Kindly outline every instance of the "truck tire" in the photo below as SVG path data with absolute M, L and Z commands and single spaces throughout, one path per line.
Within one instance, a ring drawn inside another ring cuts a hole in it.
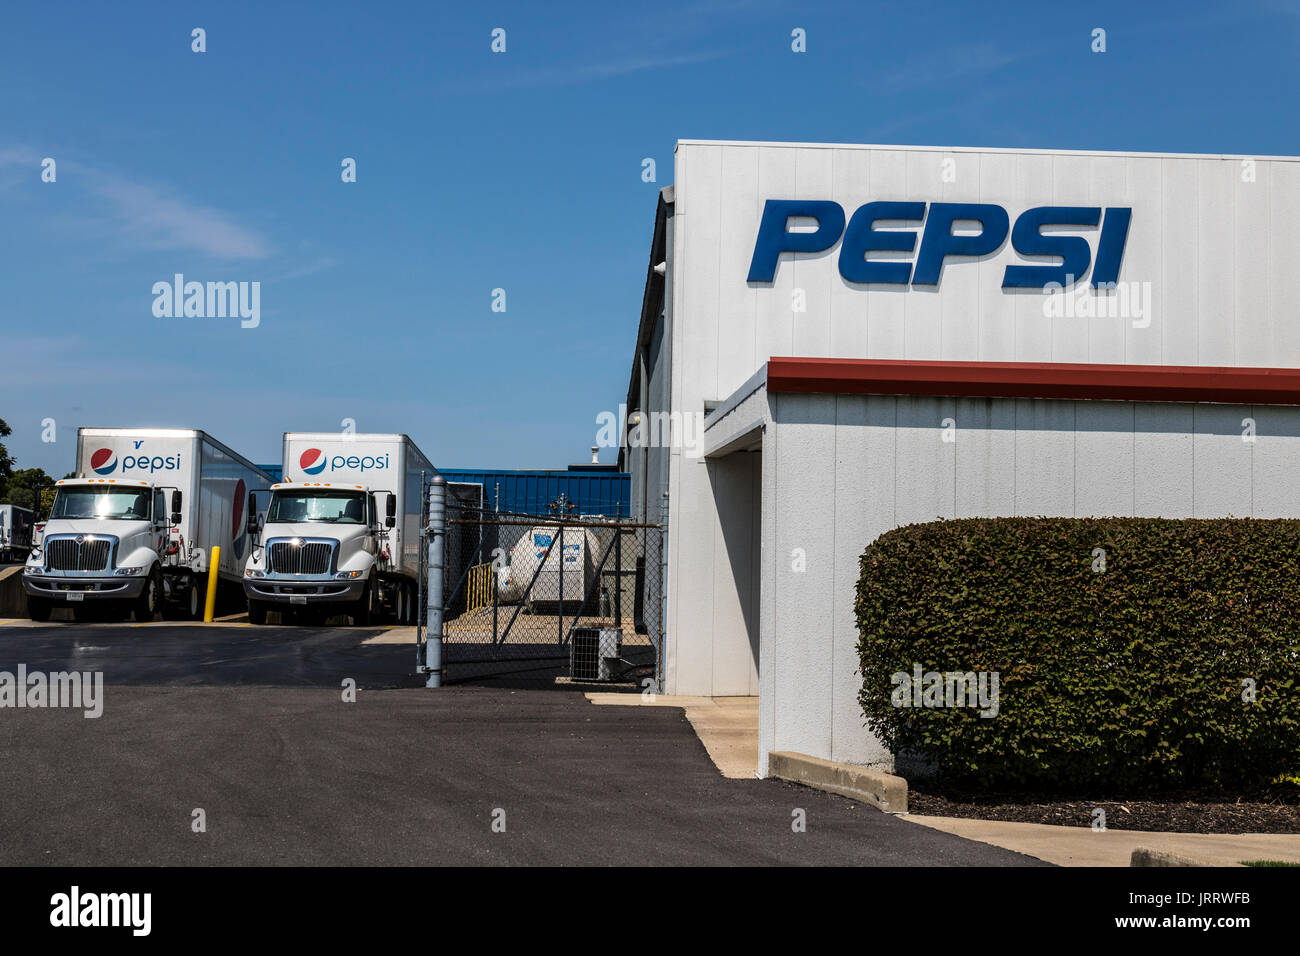
M 357 627 L 367 627 L 371 625 L 375 615 L 375 582 L 372 578 L 367 584 L 362 596 L 355 604 L 352 610 L 353 625 Z
M 137 622 L 144 623 L 152 622 L 160 606 L 162 594 L 162 587 L 161 574 L 155 566 L 151 570 L 141 594 L 132 605 L 132 615 Z
M 416 589 L 408 583 L 403 585 L 405 597 L 404 605 L 405 609 L 403 624 L 408 626 L 414 624 L 416 620 L 417 610 L 416 606 L 417 596 Z
M 265 625 L 267 621 L 268 609 L 267 603 L 258 600 L 248 599 L 248 615 L 250 624 L 260 626 Z
M 28 597 L 27 601 L 28 615 L 31 621 L 44 622 L 49 621 L 53 607 L 49 601 L 41 598 L 32 597 Z
M 393 620 L 395 624 L 399 626 L 405 624 L 405 618 L 407 614 L 407 591 L 405 583 L 398 581 L 393 588 Z
M 198 591 L 191 577 L 183 576 L 176 580 L 171 593 L 171 599 L 163 602 L 161 610 L 164 620 L 194 620 L 202 618 L 202 606 Z

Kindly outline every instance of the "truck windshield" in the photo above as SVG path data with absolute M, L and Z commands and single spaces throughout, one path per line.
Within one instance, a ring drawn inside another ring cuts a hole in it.
M 265 523 L 324 522 L 344 524 L 364 524 L 365 518 L 364 493 L 334 491 L 278 491 L 273 494 Z
M 110 490 L 92 487 L 66 487 L 58 489 L 49 519 L 110 519 L 147 520 L 150 516 L 150 494 L 146 488 L 138 491 L 122 490 Z

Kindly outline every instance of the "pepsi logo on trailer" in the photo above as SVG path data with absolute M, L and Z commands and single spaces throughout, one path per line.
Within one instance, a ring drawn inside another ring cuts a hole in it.
M 115 453 L 110 448 L 100 448 L 92 453 L 90 463 L 92 470 L 101 476 L 110 474 L 117 468 L 118 459 Z
M 304 473 L 311 475 L 317 475 L 325 469 L 327 462 L 327 457 L 320 448 L 309 448 L 300 457 L 300 467 Z
M 312 447 L 300 454 L 299 467 L 306 475 L 318 475 L 328 467 L 331 472 L 344 469 L 358 470 L 363 473 L 368 471 L 383 470 L 390 467 L 389 455 L 341 455 L 327 456 L 322 449 Z
M 115 471 L 120 463 L 122 472 L 133 471 L 146 471 L 151 474 L 157 471 L 175 471 L 181 467 L 182 456 L 178 454 L 165 456 L 144 454 L 122 456 L 120 461 L 114 449 L 102 447 L 92 452 L 90 459 L 90 467 L 98 475 L 109 475 Z M 144 442 L 136 442 L 137 450 Z

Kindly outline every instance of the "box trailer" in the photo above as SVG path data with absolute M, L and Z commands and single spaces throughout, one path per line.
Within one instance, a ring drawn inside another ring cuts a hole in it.
M 10 504 L 0 504 L 0 563 L 7 563 L 19 560 L 25 560 L 33 544 L 33 531 L 35 523 L 35 513 L 29 509 Z
M 271 478 L 239 454 L 198 429 L 82 428 L 78 429 L 75 477 L 56 482 L 56 497 L 39 543 L 33 550 L 23 572 L 30 617 L 45 621 L 55 606 L 68 605 L 79 611 L 92 604 L 113 604 L 132 611 L 138 620 L 151 620 L 156 611 L 192 618 L 198 616 L 214 549 L 220 549 L 216 570 L 221 580 L 240 582 L 249 545 L 244 509 L 266 507 Z
M 437 473 L 432 464 L 408 436 L 399 434 L 287 433 L 283 437 L 283 480 L 271 486 L 271 499 L 263 524 L 248 528 L 257 538 L 246 563 L 244 583 L 252 623 L 265 623 L 268 611 L 292 612 L 296 619 L 316 624 L 329 613 L 348 613 L 357 625 L 369 624 L 380 612 L 390 613 L 400 624 L 414 620 L 420 559 L 421 483 Z

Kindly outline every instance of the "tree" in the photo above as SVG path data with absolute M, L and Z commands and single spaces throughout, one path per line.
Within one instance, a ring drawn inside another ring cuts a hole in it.
M 0 485 L 3 485 L 11 475 L 14 462 L 3 442 L 0 442 Z M 0 419 L 0 439 L 8 437 L 12 431 L 10 426 L 2 419 Z
M 13 469 L 4 487 L 4 497 L 7 502 L 18 506 L 38 511 L 44 491 L 54 488 L 54 479 L 40 468 Z

